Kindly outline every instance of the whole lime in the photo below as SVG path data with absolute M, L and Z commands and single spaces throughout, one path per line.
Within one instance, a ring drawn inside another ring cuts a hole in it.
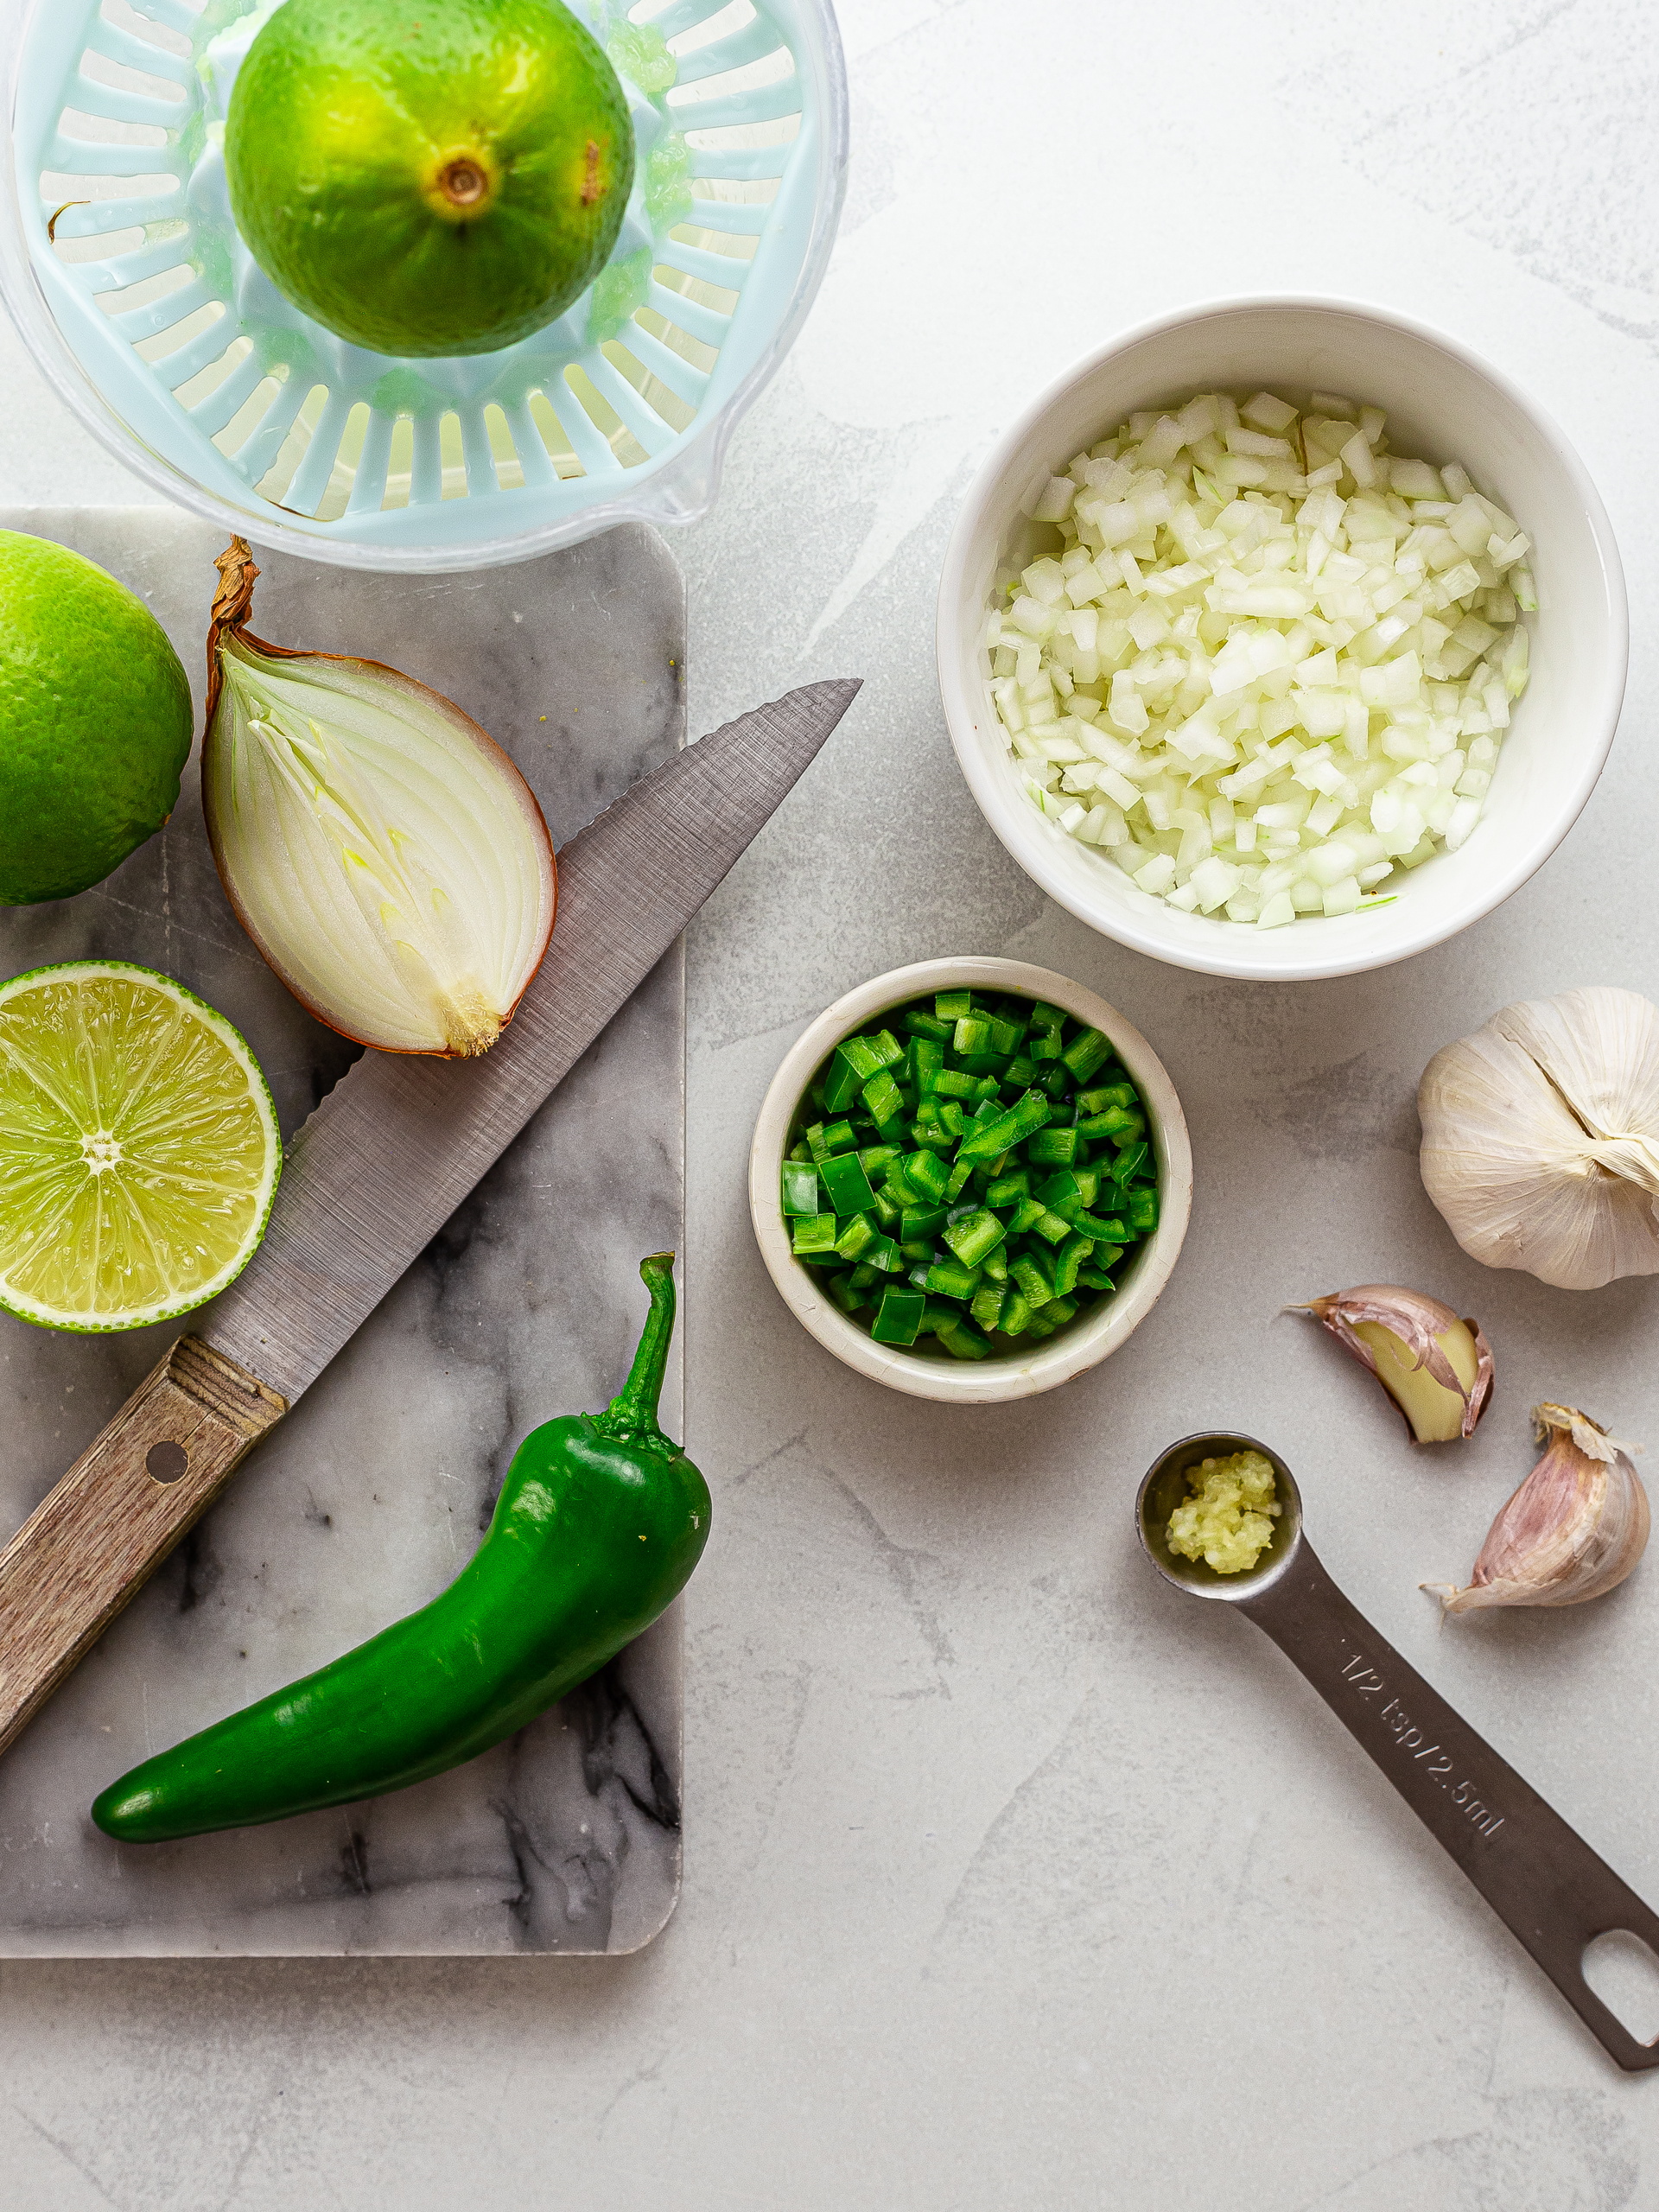
M 89 560 L 50 541 L 0 530 L 0 905 L 23 905 L 73 895 L 99 881 L 164 823 L 175 804 L 192 741 L 193 707 L 186 673 L 160 624 L 135 594 Z
M 335 334 L 380 353 L 416 357 L 485 353 L 518 340 L 558 316 L 604 266 L 620 225 L 633 175 L 634 138 L 626 97 L 603 48 L 559 0 L 287 0 L 257 35 L 236 77 L 226 124 L 226 159 L 232 213 L 253 257 L 280 291 Z

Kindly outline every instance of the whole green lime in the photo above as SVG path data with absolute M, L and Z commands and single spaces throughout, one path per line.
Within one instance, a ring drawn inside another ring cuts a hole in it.
M 253 257 L 281 292 L 338 336 L 385 354 L 416 357 L 486 353 L 518 340 L 557 317 L 604 267 L 621 222 L 633 175 L 634 139 L 626 96 L 603 49 L 560 0 L 288 0 L 257 35 L 236 78 L 226 124 L 226 159 L 232 213 Z
M 73 895 L 99 881 L 164 823 L 175 804 L 192 741 L 193 707 L 186 673 L 161 626 L 138 598 L 92 562 L 50 541 L 0 530 L 0 905 L 23 905 Z

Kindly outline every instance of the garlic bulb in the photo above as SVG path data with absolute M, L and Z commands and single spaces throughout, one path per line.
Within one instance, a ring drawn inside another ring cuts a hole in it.
M 1402 1411 L 1413 1441 L 1421 1443 L 1452 1440 L 1471 1435 L 1489 1401 L 1495 1373 L 1491 1351 L 1477 1321 L 1460 1319 L 1451 1306 L 1431 1296 L 1394 1285 L 1365 1285 L 1316 1299 L 1300 1309 L 1312 1313 L 1378 1381 Z
M 233 910 L 259 951 L 295 995 L 321 1021 L 367 1046 L 394 1052 L 471 1058 L 493 1044 L 542 961 L 556 915 L 556 875 L 553 850 L 537 802 L 510 758 L 450 700 L 399 672 L 368 659 L 272 646 L 245 630 L 257 569 L 239 537 L 217 562 L 222 576 L 210 627 L 201 796 L 215 861 Z
M 1423 1134 L 1421 1164 L 1424 1185 L 1464 1250 L 1487 1265 L 1525 1269 L 1555 1287 L 1589 1289 L 1628 1274 L 1659 1273 L 1659 1008 L 1635 992 L 1594 986 L 1504 1007 L 1476 1033 L 1441 1050 L 1425 1070 L 1417 1098 Z
M 1466 1588 L 1427 1583 L 1421 1586 L 1440 1595 L 1448 1614 L 1494 1606 L 1574 1605 L 1603 1594 L 1630 1575 L 1648 1543 L 1649 1503 L 1629 1456 L 1640 1447 L 1618 1442 L 1586 1415 L 1571 1408 L 1546 1403 L 1533 1408 L 1537 1435 L 1549 1440 L 1544 1455 L 1499 1513 L 1487 1535 Z

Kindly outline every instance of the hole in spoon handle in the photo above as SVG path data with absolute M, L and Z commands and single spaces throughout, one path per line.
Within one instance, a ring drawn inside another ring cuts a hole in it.
M 1239 1605 L 1286 1653 L 1518 1939 L 1619 2066 L 1632 2072 L 1659 2068 L 1659 2045 L 1639 2043 L 1588 1986 L 1581 1967 L 1586 1944 L 1610 1929 L 1629 1930 L 1659 1952 L 1659 1914 L 1656 1914 L 1577 1834 L 1370 1624 L 1325 1573 L 1304 1537 L 1287 1573 Z

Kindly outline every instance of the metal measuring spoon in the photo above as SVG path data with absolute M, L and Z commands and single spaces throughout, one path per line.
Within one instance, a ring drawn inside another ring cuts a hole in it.
M 1581 1963 L 1586 1945 L 1607 1931 L 1629 1930 L 1659 1955 L 1657 1916 L 1384 1640 L 1332 1582 L 1303 1535 L 1301 1498 L 1289 1468 L 1270 1448 L 1247 1435 L 1216 1433 L 1189 1435 L 1159 1457 L 1141 1485 L 1135 1510 L 1141 1546 L 1166 1579 L 1190 1595 L 1234 1605 L 1265 1631 L 1301 1672 L 1552 1980 L 1612 2058 L 1629 2072 L 1659 2069 L 1659 2045 L 1637 2041 L 1585 1982 Z M 1252 1569 L 1228 1575 L 1170 1553 L 1166 1534 L 1171 1514 L 1188 1494 L 1185 1471 L 1205 1458 L 1248 1451 L 1261 1452 L 1275 1469 L 1280 1513 L 1271 1545 Z

